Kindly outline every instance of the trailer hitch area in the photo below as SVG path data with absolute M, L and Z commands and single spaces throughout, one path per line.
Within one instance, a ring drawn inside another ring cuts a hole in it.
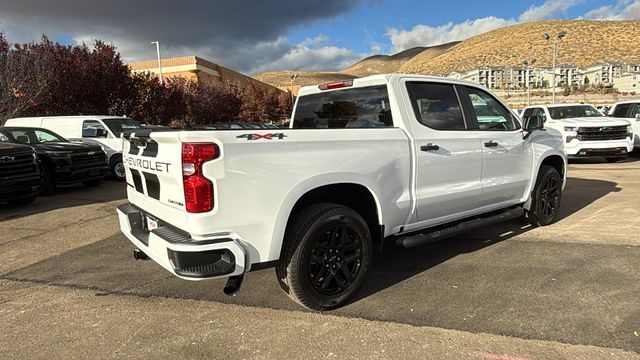
M 149 259 L 148 255 L 141 250 L 137 248 L 136 247 L 133 251 L 133 256 L 135 260 L 149 260 Z
M 223 293 L 228 296 L 234 296 L 239 292 L 244 276 L 245 275 L 238 275 L 240 276 L 235 276 L 229 277 L 227 282 L 223 290 Z

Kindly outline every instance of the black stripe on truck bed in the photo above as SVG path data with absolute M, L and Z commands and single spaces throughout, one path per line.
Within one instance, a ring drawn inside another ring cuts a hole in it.
M 141 156 L 152 157 L 156 157 L 158 152 L 158 143 L 154 142 L 148 142 L 141 155 Z
M 141 175 L 139 170 L 131 169 L 131 172 L 134 183 L 135 189 L 140 193 L 144 193 Z
M 157 200 L 159 200 L 160 192 L 160 184 L 157 175 L 146 172 L 144 172 L 144 176 L 146 181 L 147 193 L 148 196 L 153 198 Z

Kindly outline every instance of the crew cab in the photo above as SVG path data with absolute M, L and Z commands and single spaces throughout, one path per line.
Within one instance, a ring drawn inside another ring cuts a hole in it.
M 560 134 L 553 130 L 544 131 L 534 117 L 524 123 L 492 93 L 476 84 L 429 76 L 390 74 L 301 88 L 289 129 L 257 129 L 156 132 L 133 131 L 125 137 L 124 158 L 129 203 L 117 207 L 121 230 L 133 244 L 135 258 L 150 258 L 176 276 L 189 280 L 229 277 L 224 293 L 236 293 L 246 272 L 275 265 L 278 282 L 295 302 L 312 309 L 325 310 L 343 305 L 358 288 L 371 265 L 373 251 L 382 251 L 387 246 L 416 247 L 496 222 L 523 216 L 538 227 L 556 221 L 566 177 L 566 159 Z
M 24 205 L 32 202 L 36 199 L 40 192 L 40 184 L 41 180 L 40 171 L 40 164 L 35 150 L 29 146 L 25 145 L 4 143 L 0 142 L 0 203 L 5 202 L 14 205 Z
M 636 149 L 640 148 L 640 100 L 629 100 L 631 101 L 626 101 L 615 103 L 610 110 L 608 114 L 610 117 L 615 118 L 624 119 L 631 122 L 634 135 L 634 148 Z
M 607 118 L 591 105 L 583 104 L 558 104 L 556 105 L 538 105 L 525 108 L 522 113 L 523 117 L 536 117 L 541 119 L 547 129 L 555 129 L 561 133 L 564 143 L 564 149 L 569 158 L 602 157 L 609 162 L 615 162 L 627 157 L 629 152 L 633 151 L 633 130 L 629 121 L 620 119 Z
M 41 162 L 42 182 L 41 192 L 45 195 L 54 194 L 58 185 L 81 183 L 87 186 L 94 186 L 100 184 L 108 171 L 106 154 L 100 146 L 78 142 L 72 142 L 49 130 L 40 128 L 18 127 L 0 127 L 0 142 L 22 144 L 29 145 L 35 149 Z

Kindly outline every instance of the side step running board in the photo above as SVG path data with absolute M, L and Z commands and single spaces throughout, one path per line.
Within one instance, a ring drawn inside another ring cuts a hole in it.
M 400 247 L 409 248 L 421 246 L 425 245 L 450 237 L 475 229 L 489 225 L 498 223 L 517 218 L 522 216 L 524 211 L 520 206 L 516 208 L 511 208 L 499 213 L 483 217 L 473 218 L 459 222 L 449 226 L 438 227 L 428 232 L 414 235 L 402 236 L 396 239 L 396 245 Z

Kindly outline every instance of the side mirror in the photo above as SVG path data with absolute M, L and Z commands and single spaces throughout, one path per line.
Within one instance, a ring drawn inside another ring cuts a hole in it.
M 637 119 L 640 119 L 640 113 L 639 113 L 635 115 L 636 120 Z
M 539 116 L 527 116 L 523 118 L 523 122 L 524 120 L 523 129 L 529 132 L 542 129 L 544 128 L 544 123 L 543 119 Z

